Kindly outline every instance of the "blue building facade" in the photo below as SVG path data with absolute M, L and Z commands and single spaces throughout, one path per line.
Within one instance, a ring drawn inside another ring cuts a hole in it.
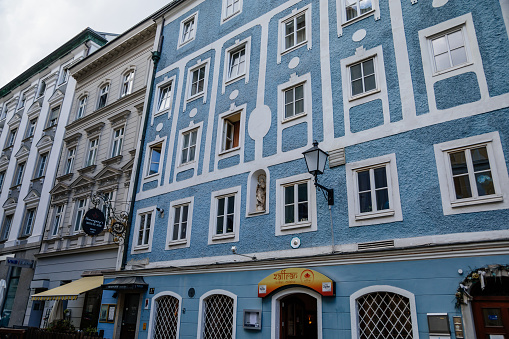
M 124 269 L 109 278 L 143 277 L 147 289 L 104 293 L 119 309 L 114 325 L 101 325 L 112 337 L 127 331 L 125 324 L 131 320 L 131 332 L 139 338 L 496 338 L 509 337 L 508 291 L 509 125 L 509 90 L 507 60 L 509 56 L 509 8 L 506 1 L 476 2 L 467 1 L 369 0 L 259 0 L 175 1 L 153 16 L 159 26 L 153 50 L 160 50 L 145 116 L 144 137 L 139 146 L 136 198 Z M 330 157 L 318 183 L 333 189 L 335 204 L 330 206 L 308 170 L 302 154 L 317 140 Z

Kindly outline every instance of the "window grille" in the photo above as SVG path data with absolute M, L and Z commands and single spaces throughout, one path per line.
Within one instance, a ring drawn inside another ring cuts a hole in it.
M 156 315 L 154 331 L 154 339 L 168 339 L 177 338 L 177 332 L 179 312 L 179 301 L 177 298 L 170 296 L 162 296 L 156 300 L 156 307 L 155 311 Z
M 357 299 L 359 327 L 359 339 L 408 339 L 413 338 L 410 304 L 409 299 L 398 294 L 387 292 L 375 292 L 363 296 Z
M 209 297 L 204 302 L 204 320 L 203 339 L 224 339 L 233 337 L 233 317 L 234 299 L 225 295 L 217 294 Z

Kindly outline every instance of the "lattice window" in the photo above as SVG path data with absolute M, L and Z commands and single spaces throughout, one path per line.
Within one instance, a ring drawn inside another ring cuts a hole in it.
M 204 314 L 203 339 L 222 339 L 233 338 L 233 321 L 234 299 L 225 295 L 219 294 L 215 294 L 204 300 Z
M 162 296 L 156 300 L 154 336 L 153 339 L 168 339 L 177 338 L 177 332 L 179 313 L 179 301 L 177 298 L 170 296 Z
M 357 299 L 359 332 L 359 339 L 366 339 L 377 338 L 384 339 L 409 339 L 413 337 L 410 303 L 409 299 L 398 294 L 387 292 L 375 292 L 363 296 Z

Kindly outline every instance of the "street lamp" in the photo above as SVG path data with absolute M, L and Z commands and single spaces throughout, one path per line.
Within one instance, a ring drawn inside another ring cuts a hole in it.
M 318 174 L 323 174 L 325 166 L 328 156 L 329 155 L 318 147 L 318 142 L 315 140 L 313 143 L 313 147 L 303 152 L 306 163 L 308 170 L 308 172 L 314 176 L 314 182 L 315 186 L 321 189 L 326 195 L 327 200 L 329 206 L 334 205 L 333 189 L 326 188 L 325 186 L 321 185 L 317 182 L 317 178 Z

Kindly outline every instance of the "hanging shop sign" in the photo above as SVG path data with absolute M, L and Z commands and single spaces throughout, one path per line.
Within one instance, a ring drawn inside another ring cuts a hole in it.
M 96 208 L 92 208 L 86 213 L 83 219 L 82 226 L 83 231 L 87 234 L 92 236 L 97 235 L 101 233 L 105 226 L 105 217 L 102 211 Z
M 264 297 L 268 295 L 272 292 L 282 287 L 290 285 L 296 285 L 305 286 L 314 290 L 324 296 L 334 296 L 334 283 L 331 279 L 316 271 L 304 268 L 287 268 L 274 272 L 258 283 L 258 297 Z

